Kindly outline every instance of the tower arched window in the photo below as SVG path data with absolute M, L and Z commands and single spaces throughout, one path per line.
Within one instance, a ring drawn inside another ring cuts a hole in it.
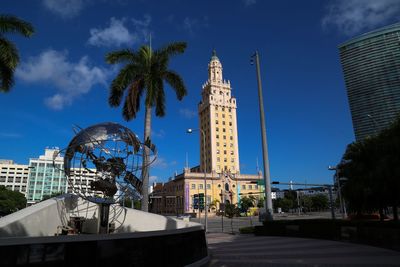
M 227 183 L 225 183 L 225 191 L 229 191 L 229 184 Z

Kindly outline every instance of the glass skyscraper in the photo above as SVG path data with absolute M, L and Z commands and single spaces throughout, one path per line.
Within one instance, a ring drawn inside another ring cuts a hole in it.
M 361 140 L 368 136 L 374 135 L 390 125 L 390 124 L 400 112 L 400 22 L 362 35 L 354 38 L 344 43 L 339 46 L 340 56 L 350 107 L 356 140 Z

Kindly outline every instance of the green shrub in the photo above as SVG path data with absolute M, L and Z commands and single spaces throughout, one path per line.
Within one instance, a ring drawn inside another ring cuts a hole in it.
M 244 228 L 239 228 L 239 232 L 242 234 L 254 234 L 254 227 L 242 227 Z

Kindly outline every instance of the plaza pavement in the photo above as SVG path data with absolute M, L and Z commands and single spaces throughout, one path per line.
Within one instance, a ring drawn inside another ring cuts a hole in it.
M 211 258 L 208 267 L 237 266 L 245 267 L 260 266 L 299 266 L 303 267 L 308 266 L 319 267 L 360 266 L 400 266 L 400 252 L 381 248 L 357 244 L 325 240 L 300 238 L 261 236 L 219 233 L 208 233 L 207 240 Z

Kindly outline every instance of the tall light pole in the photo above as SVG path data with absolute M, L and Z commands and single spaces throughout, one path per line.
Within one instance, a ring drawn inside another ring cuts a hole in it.
M 340 178 L 338 174 L 338 168 L 335 166 L 328 166 L 328 170 L 334 170 L 335 172 L 334 178 L 334 182 L 336 182 L 338 187 L 338 195 L 340 204 L 340 208 L 343 220 L 347 218 L 347 214 L 346 207 L 341 195 L 341 189 Z
M 269 165 L 268 150 L 267 141 L 266 128 L 264 108 L 263 102 L 262 87 L 261 79 L 260 74 L 260 66 L 258 53 L 257 50 L 253 56 L 252 55 L 252 60 L 255 59 L 256 65 L 256 70 L 258 86 L 259 108 L 260 113 L 261 131 L 262 140 L 263 160 L 263 169 L 265 189 L 265 198 L 266 216 L 266 220 L 273 221 L 273 212 L 271 194 L 270 174 Z
M 189 128 L 188 130 L 187 128 L 187 133 L 191 134 L 194 131 L 200 131 L 203 139 L 203 152 L 204 170 L 204 193 L 205 211 L 205 220 L 204 229 L 207 234 L 208 218 L 208 214 L 207 195 L 207 182 L 206 175 L 207 169 L 206 152 L 205 147 L 206 149 L 205 142 L 205 134 L 203 130 L 201 129 L 193 129 Z

